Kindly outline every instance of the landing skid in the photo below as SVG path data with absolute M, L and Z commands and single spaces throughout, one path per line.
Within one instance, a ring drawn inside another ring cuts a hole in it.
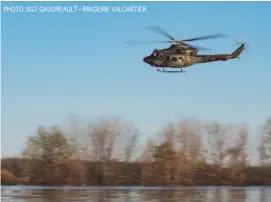
M 165 73 L 184 73 L 187 71 L 183 71 L 181 68 L 181 71 L 165 71 L 163 67 L 163 70 L 157 69 L 157 71 Z

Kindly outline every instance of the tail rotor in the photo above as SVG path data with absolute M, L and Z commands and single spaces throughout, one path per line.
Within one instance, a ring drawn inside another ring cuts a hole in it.
M 247 43 L 245 43 L 242 39 L 241 41 L 240 37 L 234 39 L 234 44 L 239 46 L 244 45 L 243 55 L 245 52 L 246 54 L 247 49 L 248 51 L 248 47 Z
M 234 39 L 234 44 L 239 46 L 243 44 L 245 45 L 245 49 L 248 49 L 247 42 L 246 44 L 243 40 L 242 41 L 240 37 L 238 37 Z

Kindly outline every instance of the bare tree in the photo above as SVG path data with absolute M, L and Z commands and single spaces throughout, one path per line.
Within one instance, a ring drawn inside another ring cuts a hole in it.
M 263 128 L 260 140 L 260 147 L 258 149 L 260 153 L 260 162 L 262 166 L 269 163 L 271 164 L 271 118 L 269 118 L 264 125 Z
M 202 159 L 202 139 L 201 124 L 198 120 L 186 119 L 188 120 L 183 120 L 177 123 L 176 125 L 177 129 L 176 134 L 176 141 L 180 146 L 180 150 L 188 160 L 192 163 L 200 159 Z
M 132 125 L 127 125 L 123 127 L 123 133 L 124 135 L 127 140 L 125 145 L 126 145 L 124 149 L 125 149 L 125 160 L 126 162 L 130 162 L 134 155 L 136 151 L 138 140 L 141 134 L 140 134 L 139 130 Z
M 226 155 L 225 148 L 226 150 L 226 144 L 227 134 L 229 131 L 229 127 L 226 126 L 217 122 L 212 122 L 206 124 L 205 128 L 208 136 L 207 137 L 208 146 L 207 147 L 207 154 L 210 155 L 211 159 L 210 159 L 212 163 L 213 163 L 216 165 L 223 166 L 224 162 L 224 159 Z
M 243 165 L 243 166 L 247 164 L 247 150 L 248 138 L 249 134 L 248 127 L 247 125 L 241 125 L 240 129 L 238 130 L 238 134 L 237 138 L 234 139 L 234 145 L 231 147 L 227 148 L 226 153 L 230 158 L 230 165 Z

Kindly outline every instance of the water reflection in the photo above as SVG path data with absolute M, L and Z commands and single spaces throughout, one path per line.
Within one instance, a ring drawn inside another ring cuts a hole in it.
M 182 188 L 171 190 L 159 189 L 161 190 L 149 189 L 141 190 L 140 188 L 132 189 L 126 188 L 119 190 L 112 190 L 106 189 L 102 190 L 89 188 L 78 188 L 74 187 L 71 189 L 31 189 L 27 188 L 14 189 L 7 188 L 1 189 L 2 196 L 1 199 L 4 202 L 64 202 L 71 201 L 75 202 L 79 201 L 98 202 L 136 202 L 140 201 L 149 202 L 200 202 L 242 202 L 266 202 L 271 201 L 271 188 L 242 188 L 237 189 L 221 188 L 222 189 L 214 188 Z

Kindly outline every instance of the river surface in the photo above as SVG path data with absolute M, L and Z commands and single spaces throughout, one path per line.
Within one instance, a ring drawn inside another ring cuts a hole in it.
M 76 202 L 82 201 L 91 202 L 271 202 L 271 187 L 195 187 L 121 187 L 48 187 L 26 186 L 1 186 L 1 201 L 4 202 Z

